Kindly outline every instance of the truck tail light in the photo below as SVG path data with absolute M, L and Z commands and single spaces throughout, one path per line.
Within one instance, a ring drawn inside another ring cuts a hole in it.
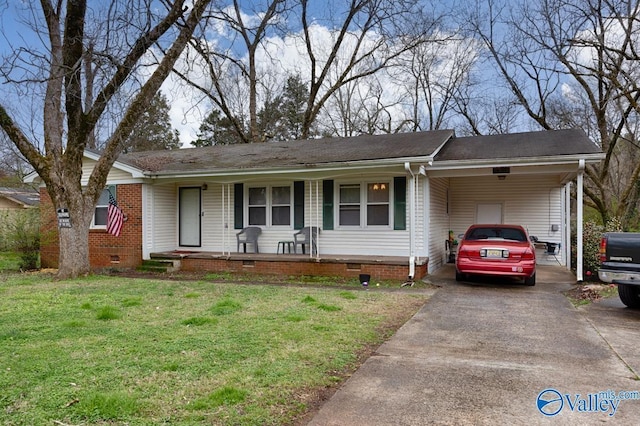
M 603 236 L 600 242 L 599 251 L 599 257 L 600 263 L 602 263 L 606 262 L 607 258 L 606 254 L 607 242 L 607 237 Z

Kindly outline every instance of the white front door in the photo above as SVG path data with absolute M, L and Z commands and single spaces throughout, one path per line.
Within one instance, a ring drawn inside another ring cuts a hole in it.
M 189 247 L 201 247 L 201 187 L 184 187 L 179 189 L 179 245 Z
M 481 224 L 501 224 L 503 220 L 502 207 L 502 203 L 483 203 L 477 204 L 476 215 L 476 223 Z

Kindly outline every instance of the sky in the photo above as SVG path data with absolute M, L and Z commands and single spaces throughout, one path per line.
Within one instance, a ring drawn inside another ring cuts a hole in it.
M 169 77 L 160 89 L 170 100 L 170 115 L 173 127 L 179 131 L 181 141 L 185 147 L 197 138 L 198 128 L 202 119 L 210 110 L 210 103 L 199 94 L 187 88 L 175 77 Z M 259 51 L 258 58 L 263 68 L 271 68 L 275 76 L 274 81 L 280 84 L 286 79 L 282 76 L 293 73 L 298 73 L 303 76 L 309 75 L 309 62 L 301 42 L 301 35 L 294 33 L 284 37 L 275 33 L 270 33 L 264 48 Z M 25 46 L 38 44 L 37 36 L 20 25 L 16 9 L 30 3 L 17 0 L 0 0 L 0 30 L 5 40 L 0 40 L 0 52 L 8 46 L 10 42 L 18 42 Z M 314 22 L 312 33 L 317 46 L 331 47 L 332 32 L 326 25 L 330 14 L 336 11 L 340 1 L 311 3 L 324 6 L 312 10 Z M 401 102 L 393 98 L 399 94 L 405 83 L 398 77 L 393 78 L 384 74 L 378 84 L 385 89 L 386 102 L 395 105 L 389 109 L 400 114 Z M 210 26 L 208 33 L 209 37 L 208 42 L 221 48 L 230 46 L 232 42 L 237 42 L 237 35 L 224 25 Z M 29 113 L 22 109 L 27 99 L 21 96 L 20 101 L 11 102 L 10 108 L 30 127 Z M 434 71 L 444 77 L 451 75 L 453 64 L 447 61 L 447 49 L 440 46 L 441 50 L 440 54 L 445 58 Z M 247 5 L 243 19 L 246 23 L 255 20 L 256 16 Z M 7 96 L 7 91 L 0 86 L 0 96 Z M 259 11 L 262 1 L 253 1 Z M 368 87 L 364 83 L 362 92 L 367 92 Z M 471 50 L 469 57 L 474 55 Z

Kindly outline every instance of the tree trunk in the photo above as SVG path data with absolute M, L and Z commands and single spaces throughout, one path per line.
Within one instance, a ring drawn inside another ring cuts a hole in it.
M 79 224 L 72 221 L 72 228 L 61 228 L 59 231 L 59 238 L 60 252 L 59 261 L 58 278 L 63 279 L 88 275 L 91 270 L 89 258 L 89 226 Z

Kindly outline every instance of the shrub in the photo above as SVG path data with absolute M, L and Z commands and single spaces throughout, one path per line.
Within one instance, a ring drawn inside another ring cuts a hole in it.
M 20 255 L 20 269 L 25 270 L 32 270 L 38 267 L 40 243 L 40 213 L 38 208 L 33 209 L 5 212 L 2 219 L 2 228 L 0 231 L 1 236 L 7 249 L 14 251 Z
M 622 226 L 619 219 L 615 218 L 608 222 L 605 226 L 600 225 L 592 220 L 585 221 L 583 225 L 583 274 L 586 280 L 593 279 L 597 279 L 597 272 L 599 268 L 599 250 L 601 238 L 605 232 L 622 232 Z M 577 231 L 574 223 L 572 226 L 572 265 L 577 265 L 577 248 L 576 239 Z

